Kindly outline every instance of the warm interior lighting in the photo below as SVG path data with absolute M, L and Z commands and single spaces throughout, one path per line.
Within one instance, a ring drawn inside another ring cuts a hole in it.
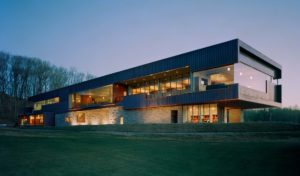
M 120 117 L 120 124 L 123 125 L 124 123 L 124 117 Z
M 223 83 L 228 81 L 228 78 L 223 74 L 215 74 L 211 75 L 211 82 L 214 83 Z
M 230 71 L 232 69 L 229 67 L 227 67 L 227 71 Z
M 71 124 L 71 117 L 66 117 L 65 120 L 65 122 Z
M 241 72 L 238 74 L 241 76 L 244 74 Z
M 54 97 L 56 98 L 53 98 L 45 100 L 39 101 L 34 103 L 34 109 L 35 111 L 43 109 L 42 108 L 42 106 L 52 104 L 59 103 L 60 100 L 59 97 Z

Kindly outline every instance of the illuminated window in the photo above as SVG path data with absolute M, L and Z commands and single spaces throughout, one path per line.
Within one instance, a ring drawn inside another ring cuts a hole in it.
M 203 104 L 203 111 L 202 122 L 205 123 L 206 123 L 210 122 L 210 115 L 209 104 L 205 104 L 204 106 Z
M 189 67 L 184 67 L 186 68 L 182 68 L 159 73 L 153 75 L 146 76 L 142 78 L 137 78 L 136 80 L 132 80 L 128 82 L 126 80 L 125 84 L 128 84 L 129 89 L 129 95 L 142 94 L 149 94 L 147 95 L 158 93 L 161 95 L 166 96 L 177 95 L 181 93 L 186 93 L 185 91 L 183 92 L 182 90 L 189 90 L 190 88 L 190 78 Z
M 29 118 L 29 123 L 30 125 L 34 125 L 34 118 L 35 120 L 34 115 L 30 115 Z
M 42 108 L 42 106 L 52 104 L 59 103 L 60 100 L 59 97 L 54 97 L 56 98 L 53 98 L 37 102 L 34 103 L 34 109 L 35 111 L 43 109 Z
M 82 106 L 86 106 L 95 104 L 112 103 L 113 99 L 113 86 L 111 85 L 107 85 L 109 86 L 98 87 L 100 88 L 85 90 L 87 91 L 78 92 L 72 95 L 72 97 L 75 99 L 73 100 L 72 101 L 72 107 L 74 108 Z
M 79 113 L 77 116 L 77 123 L 85 123 L 86 119 L 85 118 L 85 113 Z
M 204 91 L 222 86 L 222 85 L 226 85 L 233 84 L 234 80 L 234 69 L 233 65 L 228 65 L 230 66 L 227 66 L 216 68 L 211 69 L 197 72 L 194 72 L 193 75 L 195 82 L 195 90 L 198 91 Z
M 65 120 L 66 123 L 71 124 L 71 119 L 72 121 L 71 117 L 66 117 Z
M 120 118 L 120 125 L 123 125 L 124 123 L 124 117 L 122 115 Z
M 29 118 L 29 123 L 27 120 L 27 124 L 32 125 L 43 125 L 44 123 L 44 118 L 43 114 L 38 114 L 36 115 L 30 115 Z
M 218 122 L 218 116 L 217 104 L 206 104 L 202 105 L 192 105 L 184 106 L 183 109 L 183 122 L 194 123 L 214 123 Z
M 218 122 L 217 107 L 217 105 L 215 104 L 210 104 L 210 122 L 214 123 Z

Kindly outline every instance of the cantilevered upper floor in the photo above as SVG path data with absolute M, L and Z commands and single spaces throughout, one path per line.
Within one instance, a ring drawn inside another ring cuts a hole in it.
M 98 108 L 112 106 L 121 106 L 125 109 L 134 109 L 150 107 L 205 103 L 215 103 L 239 107 L 244 108 L 277 107 L 281 107 L 281 85 L 278 84 L 278 79 L 281 79 L 281 66 L 277 63 L 255 49 L 238 39 L 233 40 L 164 59 L 87 81 L 34 96 L 28 99 L 34 103 L 34 112 L 52 112 L 59 113 L 81 109 Z

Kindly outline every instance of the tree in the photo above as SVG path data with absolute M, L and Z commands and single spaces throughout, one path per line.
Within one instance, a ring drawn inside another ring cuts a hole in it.
M 7 119 L 16 120 L 17 115 L 29 102 L 26 101 L 27 98 L 34 95 L 66 86 L 84 81 L 90 79 L 94 78 L 94 76 L 90 74 L 86 73 L 86 74 L 79 72 L 74 68 L 68 69 L 52 65 L 48 62 L 37 58 L 31 58 L 22 56 L 18 56 L 7 54 L 9 53 L 0 52 L 0 120 L 4 118 Z
M 0 53 L 0 92 L 5 93 L 7 93 L 8 89 L 8 76 L 9 72 L 8 68 L 9 70 L 8 64 L 9 66 L 9 55 L 5 53 L 1 52 Z

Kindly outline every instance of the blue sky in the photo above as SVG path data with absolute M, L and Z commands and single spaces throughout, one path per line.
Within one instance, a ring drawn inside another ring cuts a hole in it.
M 15 54 L 41 58 L 59 66 L 74 67 L 83 72 L 88 72 L 100 76 L 196 49 L 236 38 L 239 38 L 279 63 L 283 65 L 283 79 L 279 82 L 283 85 L 283 106 L 300 105 L 300 31 L 300 1 L 296 0 L 250 0 L 206 0 L 191 1 L 181 0 L 86 0 L 0 0 L 0 50 Z

